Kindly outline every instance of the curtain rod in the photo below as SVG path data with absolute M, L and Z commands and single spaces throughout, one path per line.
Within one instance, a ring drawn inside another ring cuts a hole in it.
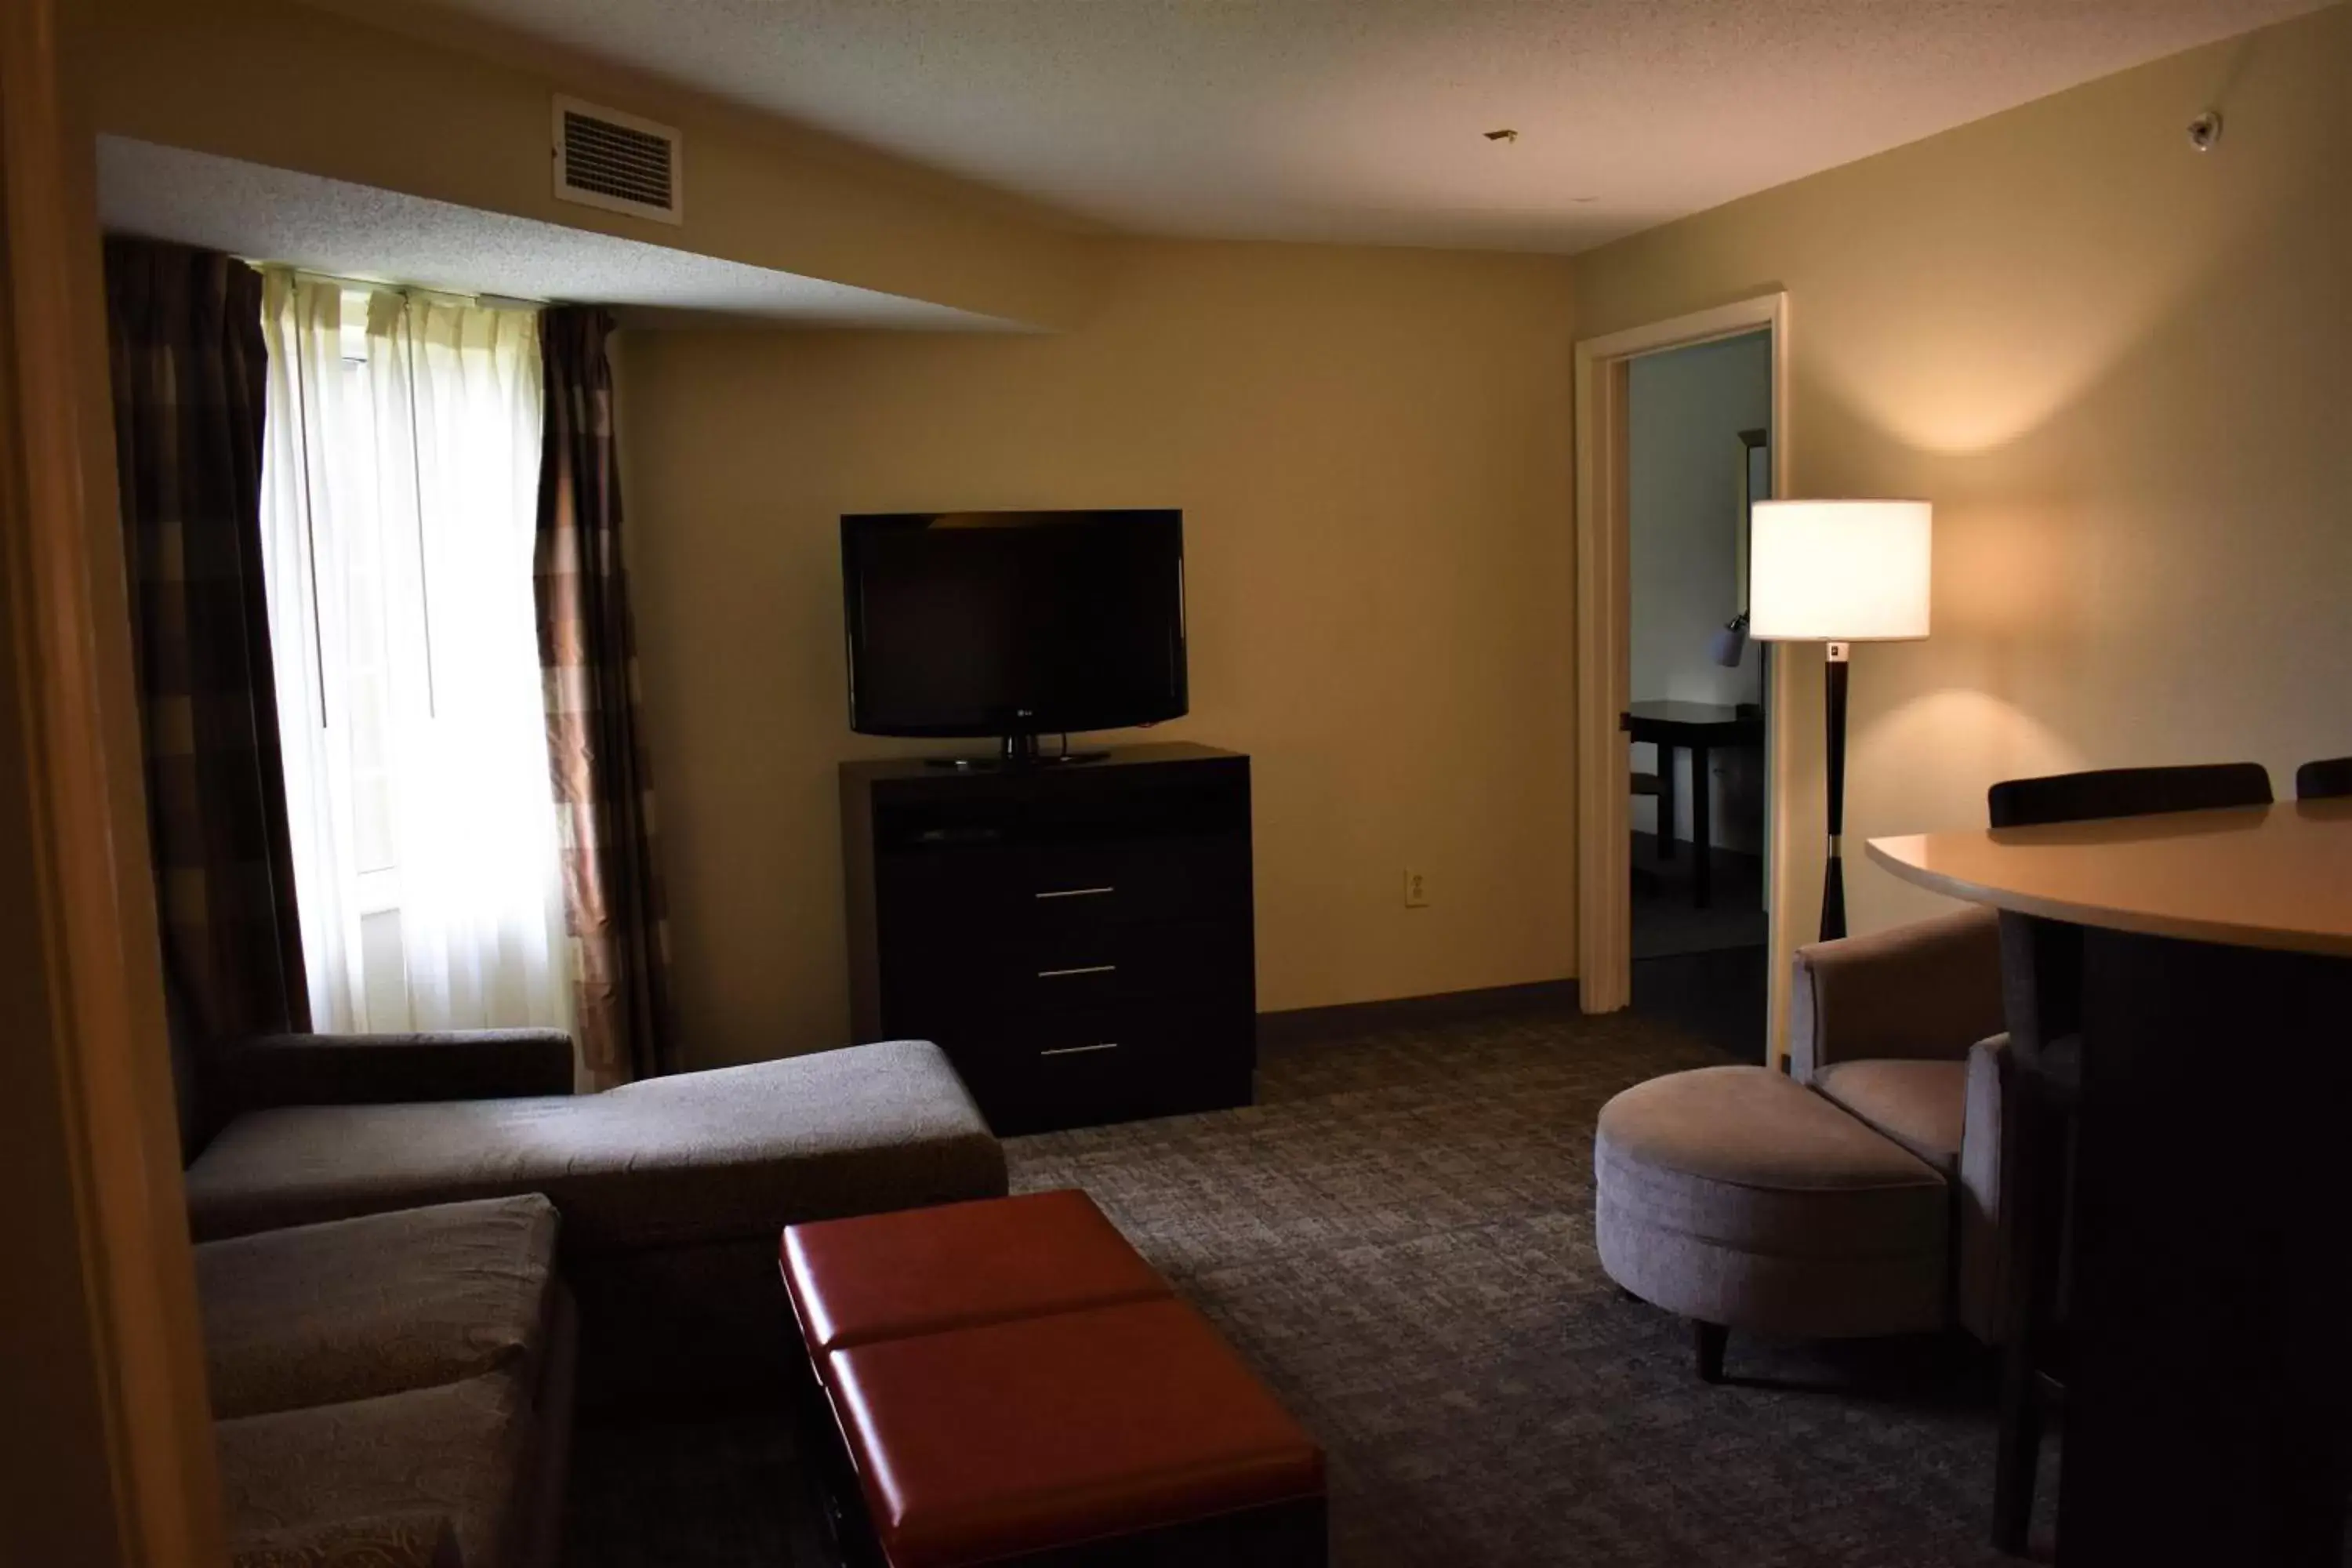
M 554 301 L 398 283 L 339 275 L 286 263 L 260 261 L 247 258 L 247 263 L 264 270 L 279 270 L 299 278 L 373 292 L 394 293 L 405 297 L 422 295 L 472 303 L 486 309 L 537 310 L 550 307 Z

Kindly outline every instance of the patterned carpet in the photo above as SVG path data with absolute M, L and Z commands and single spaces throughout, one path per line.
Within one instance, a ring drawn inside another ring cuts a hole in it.
M 1662 1072 L 1724 1058 L 1694 1037 L 1639 1017 L 1546 1014 L 1396 1029 L 1266 1051 L 1258 1106 L 1236 1112 L 1045 1135 L 1010 1143 L 1017 1189 L 1082 1185 L 1181 1291 L 1212 1315 L 1329 1452 L 1334 1565 L 1483 1564 L 1774 1565 L 2000 1564 L 1985 1540 L 1992 1438 L 1989 1365 L 1956 1338 L 1802 1347 L 1733 1336 L 1729 1387 L 1697 1383 L 1686 1327 L 1617 1292 L 1599 1269 L 1591 1236 L 1591 1131 L 1600 1105 L 1619 1089 Z M 585 1429 L 575 1467 L 569 1559 L 584 1568 L 656 1562 L 681 1568 L 811 1562 L 780 1423 Z

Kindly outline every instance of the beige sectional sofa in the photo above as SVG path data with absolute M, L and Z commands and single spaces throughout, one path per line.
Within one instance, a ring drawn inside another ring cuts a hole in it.
M 477 1036 L 281 1037 L 217 1048 L 183 1071 L 186 1186 L 209 1342 L 226 1488 L 242 1564 L 352 1560 L 504 1568 L 550 1560 L 574 1385 L 583 1400 L 677 1403 L 770 1397 L 791 1369 L 776 1274 L 777 1235 L 790 1223 L 1000 1194 L 1007 1187 L 1002 1151 L 944 1055 L 926 1042 L 898 1041 L 641 1082 L 598 1095 L 572 1095 L 571 1043 L 559 1033 L 516 1031 Z

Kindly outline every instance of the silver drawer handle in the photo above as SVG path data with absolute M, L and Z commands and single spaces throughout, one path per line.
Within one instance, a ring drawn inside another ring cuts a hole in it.
M 1116 887 L 1109 885 L 1104 885 L 1057 890 L 1039 891 L 1034 895 L 1036 900 L 1049 900 L 1108 895 L 1116 892 Z
M 1039 1053 L 1042 1058 L 1114 1050 L 1119 1048 L 1118 1042 L 1107 1042 L 1094 1045 L 1042 1049 Z
M 1114 963 L 1037 971 L 1038 979 L 1069 977 L 1115 973 L 1118 967 Z

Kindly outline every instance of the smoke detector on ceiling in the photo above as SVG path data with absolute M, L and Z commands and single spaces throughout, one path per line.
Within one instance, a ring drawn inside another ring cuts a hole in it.
M 673 224 L 682 224 L 682 135 L 677 129 L 603 106 L 559 96 L 553 100 L 553 193 L 558 199 Z

